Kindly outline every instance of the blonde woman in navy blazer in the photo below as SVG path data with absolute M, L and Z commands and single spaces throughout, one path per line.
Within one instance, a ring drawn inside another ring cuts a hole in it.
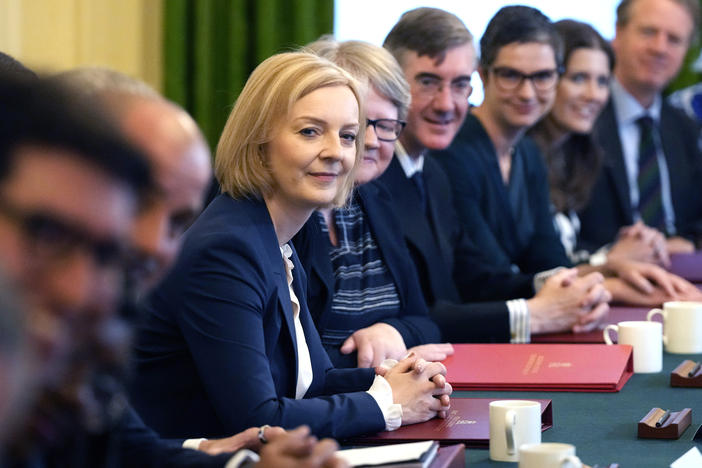
M 254 71 L 234 107 L 218 145 L 215 170 L 223 192 L 210 205 L 187 233 L 183 250 L 173 270 L 146 302 L 147 316 L 137 340 L 137 378 L 133 390 L 134 404 L 147 422 L 164 436 L 179 437 L 197 432 L 211 437 L 234 433 L 255 425 L 268 424 L 291 428 L 307 423 L 316 436 L 347 437 L 426 420 L 446 412 L 450 387 L 445 381 L 443 365 L 408 357 L 378 377 L 373 369 L 334 370 L 324 350 L 306 305 L 306 278 L 295 253 L 287 244 L 316 208 L 343 203 L 351 188 L 354 167 L 363 138 L 359 93 L 355 80 L 330 62 L 307 53 L 288 53 L 270 57 Z M 299 324 L 295 320 L 295 310 L 299 310 Z
M 390 194 L 372 181 L 381 175 L 393 158 L 394 144 L 404 126 L 410 99 L 409 86 L 398 63 L 386 49 L 361 41 L 336 42 L 332 37 L 325 36 L 305 47 L 342 67 L 365 85 L 366 128 L 363 157 L 355 176 L 356 194 L 342 209 L 322 209 L 311 218 L 293 240 L 308 276 L 308 299 L 314 321 L 331 360 L 336 367 L 374 367 L 387 358 L 400 358 L 410 349 L 426 359 L 443 360 L 453 350 L 450 344 L 437 344 L 440 340 L 439 328 L 429 316 L 410 254 L 403 242 L 397 242 L 399 222 L 389 202 Z

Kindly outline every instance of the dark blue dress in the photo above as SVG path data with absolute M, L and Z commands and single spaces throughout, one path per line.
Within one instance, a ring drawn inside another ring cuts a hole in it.
M 505 185 L 500 171 L 494 146 L 479 120 L 474 115 L 468 115 L 464 124 L 448 149 L 430 153 L 444 169 L 451 182 L 455 205 L 459 219 L 470 236 L 480 249 L 494 260 L 497 265 L 509 265 L 516 271 L 534 273 L 560 266 L 572 266 L 554 228 L 550 206 L 547 174 L 543 159 L 536 145 L 527 137 L 522 138 L 514 148 L 509 183 Z

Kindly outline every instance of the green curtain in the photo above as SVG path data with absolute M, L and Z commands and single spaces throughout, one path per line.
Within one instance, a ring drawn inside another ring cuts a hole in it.
M 702 73 L 692 70 L 692 65 L 700 55 L 702 51 L 702 31 L 698 31 L 698 34 L 691 44 L 680 71 L 678 75 L 671 83 L 666 91 L 666 95 L 680 89 L 693 85 L 702 81 Z M 700 0 L 700 5 L 702 9 L 702 0 Z
M 680 71 L 676 78 L 671 82 L 666 91 L 666 95 L 678 90 L 692 85 L 702 81 L 702 75 L 697 71 L 693 70 L 692 65 L 700 55 L 701 49 L 700 39 L 697 39 L 691 44 Z
M 164 0 L 164 95 L 183 106 L 197 120 L 213 150 L 235 100 L 252 70 L 262 61 L 274 53 L 294 49 L 314 40 L 323 34 L 333 33 L 333 0 Z

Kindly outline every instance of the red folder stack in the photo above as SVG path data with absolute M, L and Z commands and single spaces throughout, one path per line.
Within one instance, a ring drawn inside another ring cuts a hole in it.
M 358 437 L 345 442 L 364 445 L 411 442 L 423 440 L 437 440 L 442 446 L 452 444 L 461 443 L 470 448 L 487 448 L 489 443 L 489 402 L 501 399 L 495 398 L 452 398 L 449 413 L 447 419 L 440 419 L 436 418 L 423 423 L 405 426 L 390 432 L 385 431 L 374 435 Z M 551 400 L 537 399 L 541 403 L 542 431 L 551 428 L 553 424 L 553 418 Z
M 615 392 L 620 390 L 633 373 L 632 346 L 626 345 L 572 344 L 454 344 L 455 353 L 444 361 L 448 371 L 447 378 L 455 390 L 574 391 L 599 392 Z

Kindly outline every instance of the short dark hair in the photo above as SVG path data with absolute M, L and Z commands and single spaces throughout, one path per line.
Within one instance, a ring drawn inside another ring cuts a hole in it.
M 671 0 L 686 9 L 693 23 L 693 29 L 690 39 L 692 40 L 697 37 L 700 21 L 700 5 L 699 0 Z M 631 20 L 631 7 L 635 0 L 622 0 L 617 7 L 616 12 L 616 26 L 619 27 L 625 26 Z
M 422 7 L 405 12 L 388 34 L 383 44 L 401 65 L 403 65 L 404 54 L 408 51 L 414 51 L 419 56 L 427 56 L 441 63 L 449 49 L 473 42 L 473 36 L 462 21 L 453 14 L 438 8 Z
M 592 26 L 586 23 L 574 20 L 566 19 L 554 23 L 554 27 L 562 39 L 563 47 L 563 65 L 566 66 L 570 57 L 575 50 L 582 48 L 591 49 L 595 49 L 603 51 L 608 58 L 610 71 L 614 68 L 614 64 L 615 58 L 613 50 L 609 42 L 604 39 Z
M 41 79 L 31 80 L 0 74 L 0 182 L 10 174 L 18 148 L 27 145 L 35 145 L 66 150 L 82 160 L 132 189 L 138 196 L 142 196 L 151 185 L 150 167 L 144 155 L 124 139 L 114 123 L 98 107 L 65 88 Z
M 0 73 L 15 75 L 27 79 L 36 79 L 38 78 L 35 72 L 30 69 L 13 57 L 0 51 Z
M 559 36 L 549 18 L 537 9 L 525 6 L 508 6 L 500 9 L 490 21 L 480 41 L 481 56 L 480 65 L 485 68 L 493 64 L 501 48 L 512 43 L 524 43 L 535 42 L 542 43 L 552 46 L 556 63 L 559 69 L 562 65 L 562 44 Z

